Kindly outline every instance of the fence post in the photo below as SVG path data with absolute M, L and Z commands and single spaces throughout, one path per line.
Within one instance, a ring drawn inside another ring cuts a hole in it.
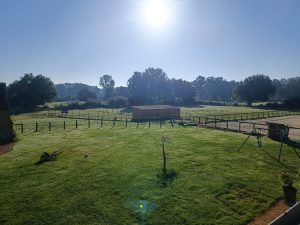
M 228 121 L 226 121 L 226 127 L 228 131 L 229 126 Z
M 77 129 L 78 127 L 78 121 L 76 119 L 75 126 Z
M 215 124 L 215 128 L 217 125 L 216 116 L 215 118 L 215 122 L 214 120 Z
M 38 123 L 36 121 L 36 128 L 35 132 L 38 132 Z
M 193 124 L 195 122 L 194 115 L 192 118 Z
M 65 121 L 63 121 L 63 125 L 64 131 L 66 129 L 66 125 Z
M 88 128 L 90 128 L 90 118 L 88 118 Z
M 23 122 L 21 125 L 21 133 L 25 132 L 24 131 Z
M 114 117 L 113 123 L 113 127 L 115 127 L 115 123 L 116 119 Z
M 49 127 L 49 131 L 51 131 L 51 122 L 49 122 L 48 127 Z
M 198 124 L 201 124 L 201 118 L 200 117 L 198 118 L 199 120 Z
M 127 127 L 127 119 L 126 117 L 125 123 L 125 127 Z

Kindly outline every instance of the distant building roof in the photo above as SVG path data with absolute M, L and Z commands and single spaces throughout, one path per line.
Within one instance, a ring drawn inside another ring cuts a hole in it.
M 147 105 L 145 106 L 132 106 L 132 108 L 140 109 L 141 110 L 150 110 L 165 109 L 177 109 L 180 107 L 176 107 L 168 105 Z

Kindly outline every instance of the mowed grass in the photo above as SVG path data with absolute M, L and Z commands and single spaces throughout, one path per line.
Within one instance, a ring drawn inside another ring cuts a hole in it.
M 126 128 L 120 124 L 114 128 L 108 123 L 102 128 L 93 125 L 90 129 L 83 126 L 76 129 L 70 127 L 65 130 L 57 129 L 35 133 L 27 129 L 23 135 L 17 131 L 18 141 L 15 145 L 14 150 L 0 157 L 0 224 L 99 224 L 103 225 L 134 224 L 142 224 L 140 204 L 142 199 L 148 201 L 147 211 L 144 215 L 144 224 L 151 225 L 214 224 L 245 224 L 252 218 L 265 210 L 282 195 L 279 172 L 283 167 L 258 148 L 254 137 L 250 139 L 240 153 L 236 151 L 245 139 L 245 135 L 224 132 L 192 127 L 171 126 L 167 123 L 161 129 L 157 123 L 148 128 L 147 124 L 143 124 L 137 128 L 133 123 Z M 162 165 L 161 134 L 170 137 L 171 141 L 166 144 L 168 173 L 173 175 L 172 179 L 162 180 Z M 299 169 L 300 161 L 290 147 L 284 146 L 282 158 L 284 164 L 295 169 Z M 35 163 L 44 151 L 51 152 L 60 149 L 64 150 L 57 160 L 37 166 Z M 276 157 L 279 148 L 278 143 L 263 138 L 264 150 Z M 296 187 L 300 187 L 297 181 Z

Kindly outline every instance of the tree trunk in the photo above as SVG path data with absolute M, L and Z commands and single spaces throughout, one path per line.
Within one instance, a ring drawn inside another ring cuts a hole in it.
M 166 157 L 164 143 L 162 144 L 163 156 L 163 171 L 165 174 L 166 170 Z

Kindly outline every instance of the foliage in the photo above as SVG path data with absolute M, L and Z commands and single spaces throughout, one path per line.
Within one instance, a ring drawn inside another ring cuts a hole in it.
M 116 97 L 109 98 L 107 102 L 107 106 L 109 107 L 116 108 L 124 108 L 128 106 L 128 102 L 126 97 L 120 96 L 114 96 Z
M 181 79 L 172 79 L 171 81 L 170 79 L 170 84 L 172 92 L 171 96 L 172 102 L 173 103 L 180 105 L 190 105 L 194 104 L 195 100 L 195 95 L 196 95 L 194 86 L 189 82 Z
M 48 78 L 42 75 L 34 76 L 31 72 L 30 74 L 26 74 L 18 80 L 14 81 L 13 83 L 8 86 L 7 93 L 8 99 L 11 107 L 16 110 L 32 110 L 39 105 L 42 105 L 49 101 L 53 100 L 56 95 L 55 87 L 52 81 Z
M 254 101 L 266 101 L 268 100 L 270 96 L 274 94 L 276 90 L 269 77 L 264 75 L 255 75 L 248 77 L 236 87 L 235 92 L 238 97 L 242 100 L 246 101 L 249 107 L 250 106 L 251 106 Z
M 116 87 L 115 90 L 115 96 L 119 96 L 128 97 L 128 88 L 127 87 L 119 86 L 121 87 Z
M 191 104 L 194 102 L 195 92 L 194 88 L 190 82 L 182 80 L 183 79 L 177 80 L 175 79 L 169 80 L 166 73 L 160 68 L 151 68 L 146 69 L 143 73 L 139 72 L 135 72 L 131 78 L 128 81 L 129 100 L 132 105 L 155 104 L 163 104 L 167 103 L 174 104 Z
M 85 84 L 79 83 L 66 83 L 62 84 L 55 84 L 55 87 L 57 94 L 56 100 L 63 101 L 67 100 L 68 101 L 77 99 L 78 93 L 81 90 L 85 88 L 86 88 L 90 91 L 96 94 L 97 97 L 101 97 L 103 94 L 101 89 L 100 89 L 96 86 L 90 86 Z
M 95 93 L 91 91 L 86 87 L 80 90 L 79 91 L 77 95 L 77 98 L 81 101 L 86 101 L 90 99 L 96 99 L 97 97 Z
M 295 78 L 290 78 L 286 79 L 284 78 L 280 80 L 276 79 L 273 80 L 273 84 L 276 88 L 275 96 L 275 99 L 279 100 L 286 99 L 284 100 L 298 98 L 300 97 L 300 77 L 293 77 Z
M 103 88 L 105 92 L 104 97 L 104 99 L 107 99 L 113 96 L 114 94 L 114 90 L 115 82 L 112 77 L 111 75 L 103 75 L 100 79 L 99 85 Z
M 284 186 L 292 187 L 295 181 L 295 174 L 293 174 L 287 171 L 282 171 L 281 176 L 282 182 Z
M 203 100 L 210 100 L 229 101 L 233 99 L 233 91 L 237 84 L 235 81 L 227 81 L 222 77 L 208 77 L 206 78 L 202 76 L 198 76 L 193 82 L 193 84 L 195 87 L 197 94 L 198 98 L 202 99 Z

